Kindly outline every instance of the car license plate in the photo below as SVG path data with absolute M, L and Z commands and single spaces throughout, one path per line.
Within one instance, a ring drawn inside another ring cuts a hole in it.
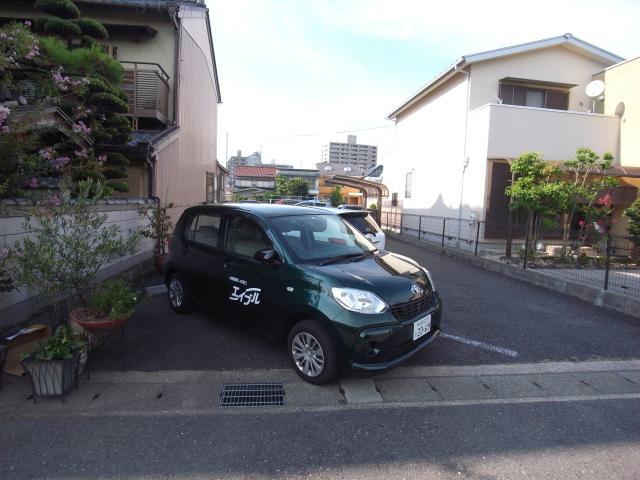
M 414 341 L 421 337 L 425 335 L 430 331 L 431 325 L 431 314 L 425 317 L 416 321 L 413 325 L 413 339 Z

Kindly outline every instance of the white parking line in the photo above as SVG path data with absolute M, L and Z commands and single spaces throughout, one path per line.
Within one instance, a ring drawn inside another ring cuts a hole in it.
M 514 358 L 520 355 L 516 351 L 482 342 L 479 341 L 445 333 L 443 333 L 439 336 L 446 338 L 462 343 L 481 348 L 498 353 Z

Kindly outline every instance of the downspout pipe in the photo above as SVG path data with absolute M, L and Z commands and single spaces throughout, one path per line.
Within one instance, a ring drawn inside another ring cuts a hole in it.
M 180 57 L 182 38 L 181 28 L 178 19 L 179 5 L 177 5 L 169 12 L 175 29 L 175 43 L 174 66 L 173 98 L 173 125 L 179 125 L 179 92 L 180 70 L 179 66 L 180 64 Z
M 469 163 L 469 158 L 467 154 L 468 120 L 470 104 L 470 72 L 459 68 L 460 62 L 454 66 L 454 73 L 460 73 L 466 76 L 467 84 L 466 104 L 465 115 L 464 137 L 463 148 L 463 165 L 461 179 L 461 187 L 458 217 L 458 222 L 456 240 L 456 247 L 459 248 L 460 246 L 463 199 L 465 173 Z

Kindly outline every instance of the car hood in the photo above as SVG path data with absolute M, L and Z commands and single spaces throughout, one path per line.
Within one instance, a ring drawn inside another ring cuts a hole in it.
M 388 252 L 383 252 L 363 260 L 319 266 L 314 264 L 306 267 L 327 278 L 333 285 L 372 291 L 390 305 L 394 305 L 417 299 L 431 292 L 432 288 L 427 276 L 417 263 L 406 257 Z M 416 283 L 419 289 L 412 288 Z

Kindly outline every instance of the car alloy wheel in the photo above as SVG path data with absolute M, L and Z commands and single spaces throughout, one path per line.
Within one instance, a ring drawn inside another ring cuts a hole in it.
M 177 278 L 172 278 L 169 284 L 168 290 L 169 298 L 171 303 L 174 308 L 179 308 L 182 306 L 184 298 L 184 292 L 181 283 Z
M 300 332 L 293 337 L 292 346 L 292 354 L 295 364 L 300 372 L 307 377 L 316 377 L 321 374 L 324 368 L 325 360 L 324 353 L 321 344 L 314 336 L 307 332 Z

